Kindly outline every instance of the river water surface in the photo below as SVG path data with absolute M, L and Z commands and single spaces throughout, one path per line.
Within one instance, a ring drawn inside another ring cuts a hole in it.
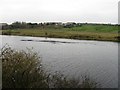
M 0 45 L 0 48 L 2 48 L 6 43 L 10 46 L 15 49 L 22 50 L 26 50 L 26 47 L 31 49 L 32 47 L 34 51 L 39 53 L 40 57 L 42 58 L 42 62 L 45 67 L 47 71 L 52 72 L 58 71 L 65 75 L 69 75 L 68 76 L 77 78 L 81 76 L 82 75 L 88 75 L 93 78 L 100 83 L 103 88 L 117 88 L 118 86 L 118 43 L 112 42 L 93 41 L 83 40 L 77 40 L 52 38 L 35 37 L 19 36 L 6 36 L 1 35 L 0 38 L 2 38 L 2 45 Z

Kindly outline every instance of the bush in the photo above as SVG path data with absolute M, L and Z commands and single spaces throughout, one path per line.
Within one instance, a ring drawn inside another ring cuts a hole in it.
M 47 87 L 46 83 L 47 84 L 45 80 L 46 76 L 42 68 L 41 61 L 37 54 L 35 53 L 30 52 L 26 53 L 25 51 L 17 51 L 13 50 L 10 48 L 5 48 L 2 52 L 2 60 L 3 74 L 2 72 L 3 76 L 3 88 L 27 88 L 40 87 L 38 86 L 43 87 Z
M 69 79 L 68 78 L 63 76 L 62 74 L 58 73 L 51 74 L 47 74 L 43 68 L 40 57 L 38 57 L 37 53 L 34 53 L 29 50 L 26 52 L 22 50 L 23 51 L 18 51 L 14 50 L 9 47 L 7 48 L 3 48 L 2 51 L 1 55 L 2 59 L 2 63 L 3 71 L 2 69 L 3 78 L 2 82 L 3 88 L 95 88 L 97 87 L 97 83 L 93 81 L 92 81 L 87 77 L 86 76 L 83 80 Z

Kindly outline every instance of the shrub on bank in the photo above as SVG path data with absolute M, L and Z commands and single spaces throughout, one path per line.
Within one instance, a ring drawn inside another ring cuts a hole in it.
M 85 77 L 81 80 L 74 79 L 65 77 L 62 75 L 57 73 L 55 74 L 49 74 L 44 71 L 46 70 L 44 70 L 41 62 L 42 62 L 40 57 L 38 57 L 37 53 L 34 53 L 29 50 L 28 51 L 28 52 L 21 50 L 23 51 L 14 50 L 9 47 L 7 48 L 3 48 L 1 53 L 2 65 L 2 80 L 3 78 L 2 82 L 3 88 L 97 88 L 97 83 L 91 80 L 87 77 Z

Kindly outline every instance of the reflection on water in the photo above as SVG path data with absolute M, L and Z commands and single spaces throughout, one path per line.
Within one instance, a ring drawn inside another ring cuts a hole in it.
M 81 40 L 60 39 L 48 38 L 31 37 L 13 36 L 3 36 L 2 38 L 3 42 L 2 44 L 3 46 L 7 43 L 12 47 L 16 49 L 24 50 L 27 48 L 25 47 L 32 48 L 33 46 L 33 50 L 37 52 L 38 52 L 42 59 L 44 65 L 47 71 L 52 72 L 59 71 L 65 75 L 68 75 L 77 78 L 81 76 L 86 74 L 89 75 L 101 83 L 101 85 L 105 88 L 117 88 L 118 86 L 118 43 L 110 42 L 93 41 Z

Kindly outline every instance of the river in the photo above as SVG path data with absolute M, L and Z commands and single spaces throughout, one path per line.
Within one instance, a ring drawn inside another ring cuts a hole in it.
M 116 42 L 108 42 L 98 41 L 80 40 L 63 39 L 55 38 L 51 38 L 37 37 L 19 36 L 9 36 L 1 35 L 0 38 L 2 38 L 2 43 L 0 46 L 1 49 L 6 43 L 10 46 L 15 49 L 22 50 L 28 50 L 25 48 L 29 48 L 32 49 L 33 47 L 33 51 L 37 52 L 40 56 L 42 60 L 43 65 L 45 66 L 46 70 L 52 73 L 53 72 L 58 71 L 67 76 L 78 78 L 79 77 L 82 75 L 89 75 L 97 81 L 100 82 L 101 86 L 104 88 L 117 88 L 118 86 L 118 43 Z

